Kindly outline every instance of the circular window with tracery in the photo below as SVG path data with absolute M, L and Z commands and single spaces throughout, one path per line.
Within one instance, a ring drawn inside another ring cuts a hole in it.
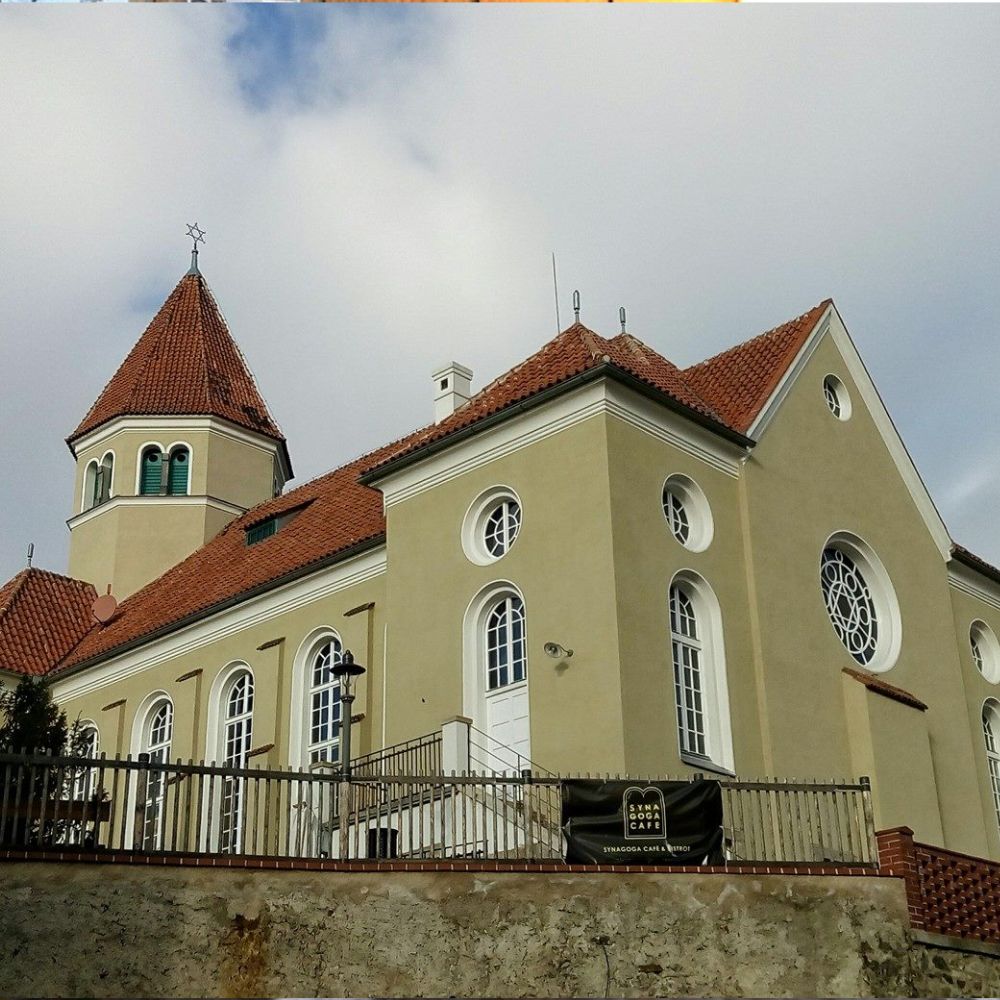
M 708 547 L 714 534 L 714 527 L 710 507 L 704 493 L 696 483 L 685 475 L 676 474 L 669 477 L 663 485 L 661 499 L 663 512 L 672 535 L 683 546 L 693 551 L 701 551 Z
M 1000 644 L 995 633 L 985 622 L 975 621 L 970 628 L 970 643 L 973 660 L 980 674 L 989 682 L 995 684 L 1000 682 Z
M 821 582 L 827 610 L 838 637 L 856 661 L 867 666 L 875 658 L 879 639 L 879 614 L 869 586 L 861 570 L 849 556 L 838 548 L 828 547 L 823 551 L 821 563 Z
M 832 414 L 838 419 L 842 421 L 848 420 L 852 411 L 851 400 L 846 388 L 841 380 L 833 375 L 827 375 L 823 383 L 823 390 L 825 401 Z
M 519 497 L 509 487 L 497 486 L 482 493 L 469 507 L 462 525 L 462 544 L 466 555 L 472 562 L 482 565 L 490 564 L 506 555 L 518 537 L 522 522 L 522 507 Z

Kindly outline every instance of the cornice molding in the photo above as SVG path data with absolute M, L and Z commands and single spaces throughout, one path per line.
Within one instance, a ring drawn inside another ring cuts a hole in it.
M 71 530 L 111 510 L 126 507 L 139 507 L 164 505 L 173 507 L 184 506 L 198 506 L 209 507 L 236 516 L 242 515 L 247 509 L 212 496 L 204 495 L 143 495 L 135 496 L 121 495 L 110 499 L 68 519 L 66 523 Z
M 962 564 L 952 561 L 948 567 L 948 577 L 949 585 L 955 589 L 987 605 L 995 610 L 1000 611 L 1000 585 L 983 576 L 973 569 Z
M 614 416 L 700 460 L 731 477 L 738 478 L 744 449 L 695 424 L 689 419 L 610 379 L 597 379 L 550 400 L 544 405 L 523 412 L 476 435 L 372 481 L 382 493 L 386 509 L 471 471 L 559 433 L 596 416 L 607 415 Z
M 335 565 L 322 569 L 309 576 L 287 584 L 221 612 L 207 614 L 205 618 L 167 635 L 105 660 L 53 675 L 53 691 L 57 699 L 76 698 L 117 683 L 140 672 L 198 649 L 379 576 L 386 571 L 386 547 L 382 545 Z
M 268 436 L 250 431 L 221 418 L 208 416 L 160 415 L 152 416 L 118 416 L 68 444 L 75 458 L 84 450 L 104 443 L 119 433 L 128 432 L 150 432 L 198 430 L 211 432 L 234 441 L 257 448 L 279 459 L 285 480 L 290 479 L 292 475 L 282 443 Z

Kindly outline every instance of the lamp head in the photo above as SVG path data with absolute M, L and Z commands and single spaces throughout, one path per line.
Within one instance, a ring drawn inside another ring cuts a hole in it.
M 361 664 L 356 664 L 352 653 L 348 648 L 343 654 L 339 662 L 332 667 L 332 675 L 344 684 L 345 690 L 350 691 L 354 680 L 367 671 Z
M 546 642 L 543 647 L 544 652 L 549 656 L 553 658 L 568 658 L 573 656 L 573 650 L 565 648 L 560 644 L 553 642 Z

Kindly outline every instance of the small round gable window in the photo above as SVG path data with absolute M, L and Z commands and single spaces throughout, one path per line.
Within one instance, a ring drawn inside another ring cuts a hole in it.
M 466 555 L 471 561 L 484 566 L 501 558 L 510 550 L 518 536 L 522 521 L 522 509 L 520 500 L 512 490 L 506 487 L 494 487 L 480 495 L 468 509 L 462 526 L 462 544 Z
M 1000 683 L 1000 643 L 992 629 L 982 621 L 973 622 L 970 631 L 970 643 L 973 660 L 978 670 L 987 681 L 994 684 Z
M 823 391 L 826 404 L 835 417 L 843 421 L 848 420 L 851 415 L 852 409 L 850 397 L 842 381 L 834 375 L 827 375 L 823 383 Z
M 713 537 L 714 527 L 710 507 L 702 490 L 688 477 L 680 474 L 670 476 L 664 484 L 662 491 L 662 509 L 671 533 L 680 544 L 693 551 L 701 551 L 708 547 Z

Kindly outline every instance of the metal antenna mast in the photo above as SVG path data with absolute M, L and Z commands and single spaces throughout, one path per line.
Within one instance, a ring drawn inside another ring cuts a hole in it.
M 554 251 L 552 253 L 552 266 L 554 287 L 555 303 L 557 326 L 557 334 L 561 331 L 561 327 L 559 311 L 559 303 L 557 279 L 556 264 L 556 259 Z

